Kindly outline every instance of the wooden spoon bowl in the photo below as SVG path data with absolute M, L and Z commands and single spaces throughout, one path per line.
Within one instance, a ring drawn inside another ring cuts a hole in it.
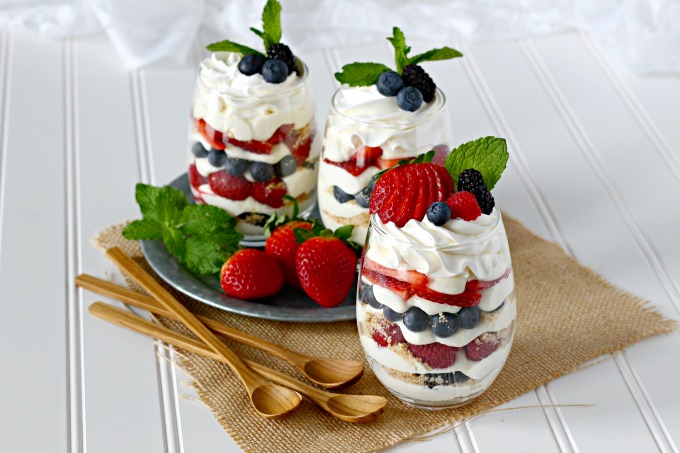
M 364 372 L 364 366 L 359 362 L 348 360 L 341 360 L 314 358 L 306 362 L 302 367 L 303 374 L 314 383 L 325 388 L 341 388 L 349 386 L 357 382 L 362 376 Z

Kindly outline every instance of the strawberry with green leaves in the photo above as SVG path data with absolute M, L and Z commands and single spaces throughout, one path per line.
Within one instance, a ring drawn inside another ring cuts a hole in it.
M 260 250 L 247 248 L 237 251 L 225 262 L 220 271 L 220 285 L 227 295 L 245 300 L 255 299 L 275 295 L 282 289 L 284 282 L 284 276 L 282 270 L 274 257 Z

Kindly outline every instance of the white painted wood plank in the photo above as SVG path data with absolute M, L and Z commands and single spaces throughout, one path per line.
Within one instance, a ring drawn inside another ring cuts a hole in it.
M 110 225 L 139 216 L 134 200 L 134 186 L 140 177 L 136 147 L 130 75 L 122 66 L 109 42 L 103 36 L 80 40 L 75 48 L 76 104 L 76 141 L 79 165 L 79 205 L 82 258 L 82 270 L 102 277 L 114 267 L 88 242 L 96 232 Z M 163 429 L 163 414 L 160 404 L 156 356 L 152 340 L 108 324 L 87 314 L 86 307 L 92 302 L 101 298 L 88 292 L 82 292 L 82 316 L 84 343 L 83 359 L 84 375 L 87 449 L 95 452 L 138 451 L 162 451 L 167 446 Z
M 8 76 L 5 103 L 6 127 L 3 131 L 3 151 L 1 191 L 0 288 L 0 430 L 3 450 L 16 452 L 65 451 L 69 448 L 69 421 L 67 321 L 66 258 L 64 243 L 66 232 L 65 218 L 64 129 L 62 96 L 64 87 L 61 43 L 47 40 L 13 37 L 8 45 L 9 59 L 1 69 Z

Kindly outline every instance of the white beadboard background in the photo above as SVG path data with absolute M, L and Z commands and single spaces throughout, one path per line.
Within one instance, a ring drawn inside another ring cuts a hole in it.
M 125 71 L 109 42 L 103 37 L 59 41 L 5 34 L 0 39 L 0 450 L 12 452 L 235 452 L 239 450 L 186 385 L 189 378 L 172 366 L 170 353 L 150 340 L 89 317 L 86 307 L 99 298 L 72 286 L 73 277 L 83 271 L 103 277 L 114 269 L 89 241 L 98 230 L 138 215 L 133 195 L 135 182 L 167 183 L 185 170 L 186 136 L 195 69 L 201 50 L 197 43 L 191 65 L 160 65 L 136 71 Z M 570 254 L 617 285 L 651 301 L 666 317 L 680 318 L 680 76 L 634 76 L 623 69 L 587 34 L 573 32 L 545 37 L 482 44 L 452 43 L 466 55 L 461 60 L 429 64 L 427 69 L 445 93 L 456 145 L 486 134 L 507 137 L 511 163 L 495 192 L 498 204 L 537 233 L 560 244 Z M 531 407 L 484 414 L 422 442 L 401 445 L 390 451 L 409 452 L 678 452 L 680 437 L 680 332 L 646 340 L 508 403 L 503 408 Z M 311 82 L 317 105 L 317 121 L 322 128 L 336 84 L 332 74 L 345 62 L 368 60 L 390 62 L 390 50 L 386 42 L 369 46 L 333 49 L 301 55 L 312 71 Z M 415 50 L 440 43 L 413 42 Z

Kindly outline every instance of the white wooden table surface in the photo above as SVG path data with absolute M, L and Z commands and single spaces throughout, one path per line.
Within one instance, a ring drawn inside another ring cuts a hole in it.
M 62 41 L 0 34 L 0 452 L 222 452 L 239 450 L 204 406 L 193 399 L 185 376 L 167 363 L 167 354 L 149 339 L 89 317 L 86 307 L 98 298 L 73 286 L 73 276 L 85 271 L 102 277 L 114 267 L 89 243 L 95 232 L 113 224 L 140 216 L 132 195 L 136 181 L 164 184 L 185 171 L 187 129 L 199 44 L 192 62 L 183 67 L 163 65 L 127 72 L 104 36 Z M 537 233 L 562 245 L 567 251 L 617 285 L 651 301 L 665 315 L 680 320 L 680 78 L 676 76 L 639 77 L 627 73 L 590 36 L 573 32 L 540 38 L 484 44 L 454 43 L 466 56 L 458 61 L 428 64 L 427 69 L 446 94 L 456 144 L 489 134 L 507 137 L 511 155 L 509 168 L 495 191 L 498 204 Z M 426 442 L 401 445 L 393 451 L 468 452 L 677 452 L 680 441 L 680 332 L 641 342 L 582 371 L 563 377 L 504 406 L 546 406 L 485 414 Z M 311 81 L 317 102 L 319 126 L 323 124 L 336 83 L 332 75 L 343 63 L 374 59 L 391 62 L 387 41 L 375 45 L 302 54 L 312 72 Z M 414 42 L 414 49 L 426 49 L 432 43 Z M 590 407 L 558 406 L 587 403 Z

